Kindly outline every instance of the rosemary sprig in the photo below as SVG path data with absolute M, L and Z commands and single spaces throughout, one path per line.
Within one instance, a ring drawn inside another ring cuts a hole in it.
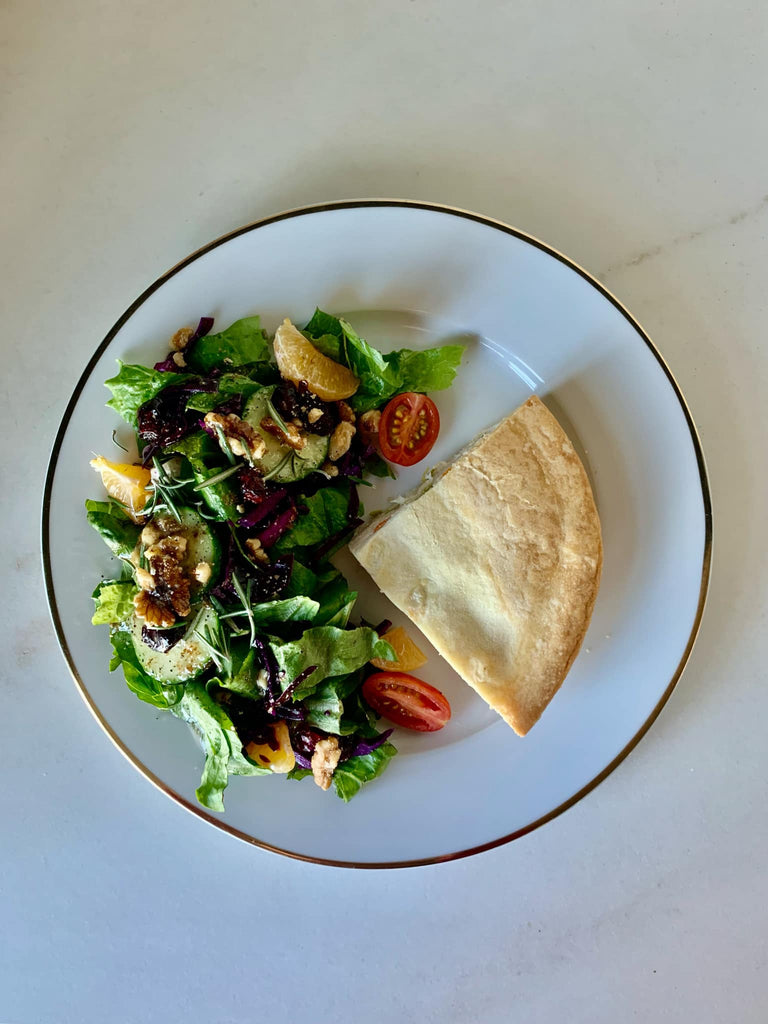
M 272 398 L 267 398 L 266 403 L 267 409 L 271 417 L 286 437 L 288 434 L 288 428 L 285 422 L 277 411 L 271 399 Z
M 144 510 L 144 515 L 152 515 L 161 510 L 167 511 L 179 522 L 180 516 L 176 503 L 176 493 L 194 481 L 190 479 L 181 479 L 173 476 L 160 461 L 158 457 L 154 455 L 153 460 L 154 471 L 153 478 L 149 486 L 153 493 L 148 505 Z
M 251 600 L 252 587 L 253 581 L 249 579 L 246 584 L 247 589 L 244 589 L 236 573 L 232 572 L 232 581 L 236 594 L 242 605 L 242 611 L 247 615 L 250 632 L 249 646 L 253 646 L 256 635 L 256 627 L 252 609 Z
M 266 481 L 273 478 L 275 476 L 286 466 L 291 458 L 296 453 L 291 449 L 276 466 L 269 472 L 263 475 L 263 480 Z M 293 463 L 292 468 L 293 470 Z
M 241 556 L 250 564 L 255 568 L 261 571 L 263 570 L 263 566 L 259 565 L 246 551 L 241 543 L 233 524 L 229 524 L 231 536 Z
M 217 616 L 215 623 L 207 623 L 202 631 L 193 627 L 194 634 L 210 655 L 220 673 L 226 678 L 231 678 L 233 666 L 227 634 Z
M 214 513 L 205 511 L 205 503 L 201 500 L 192 502 L 192 503 L 200 516 L 209 521 L 221 522 L 220 517 Z
M 235 464 L 235 456 L 223 431 L 220 425 L 218 423 L 214 425 L 220 446 L 226 455 L 231 466 Z
M 196 492 L 212 486 L 221 482 L 240 470 L 240 465 L 232 465 L 227 468 L 219 472 L 196 484 L 193 489 Z
M 116 438 L 117 431 L 116 429 L 112 431 L 112 440 L 114 445 L 122 450 L 123 452 L 128 453 L 128 449 L 123 446 Z

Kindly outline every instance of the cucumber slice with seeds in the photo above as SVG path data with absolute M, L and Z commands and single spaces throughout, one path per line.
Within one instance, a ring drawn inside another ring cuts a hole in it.
M 199 675 L 207 668 L 211 661 L 210 655 L 205 647 L 195 635 L 195 631 L 204 633 L 206 625 L 215 626 L 218 618 L 215 611 L 206 603 L 197 615 L 193 612 L 186 634 L 169 650 L 165 652 L 159 651 L 147 645 L 142 638 L 143 621 L 134 615 L 131 627 L 131 636 L 138 661 L 145 672 L 153 678 L 161 682 L 172 683 L 183 683 Z
M 265 442 L 266 452 L 258 462 L 258 467 L 266 477 L 280 483 L 292 482 L 303 479 L 312 472 L 320 468 L 327 459 L 330 441 L 329 437 L 305 432 L 305 446 L 297 453 L 261 427 L 261 420 L 272 415 L 267 404 L 275 388 L 270 386 L 260 389 L 248 400 L 243 413 L 243 417 Z
M 191 595 L 194 600 L 216 585 L 220 574 L 222 555 L 221 545 L 208 522 L 193 508 L 179 508 L 180 532 L 187 538 L 187 547 L 181 563 L 184 571 L 191 578 Z M 211 574 L 207 582 L 203 584 L 196 580 L 193 574 L 196 566 L 201 563 L 207 563 L 211 568 Z

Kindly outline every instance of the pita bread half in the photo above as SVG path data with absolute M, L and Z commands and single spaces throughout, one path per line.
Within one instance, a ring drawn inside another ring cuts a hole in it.
M 558 421 L 535 395 L 458 457 L 430 488 L 360 530 L 349 547 L 385 595 L 414 622 L 446 660 L 520 736 L 529 732 L 561 685 L 578 652 L 587 629 L 598 590 L 602 564 L 601 530 L 593 496 L 583 465 Z

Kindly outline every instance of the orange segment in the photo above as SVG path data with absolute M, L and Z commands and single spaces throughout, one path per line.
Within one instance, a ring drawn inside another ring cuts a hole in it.
M 295 756 L 291 745 L 289 732 L 286 723 L 281 720 L 271 726 L 272 734 L 272 741 L 260 744 L 251 741 L 247 744 L 245 750 L 249 758 L 261 767 L 267 768 L 276 773 L 286 774 L 295 767 Z
M 324 401 L 337 401 L 353 396 L 359 385 L 359 380 L 350 370 L 321 353 L 311 342 L 302 335 L 289 319 L 285 319 L 277 330 L 273 343 L 275 356 L 280 373 L 286 379 L 297 384 L 304 379 L 311 391 Z
M 101 455 L 90 461 L 90 465 L 101 475 L 103 485 L 108 494 L 125 506 L 133 518 L 137 518 L 145 506 L 149 497 L 148 487 L 151 479 L 150 471 L 139 465 L 112 463 Z
M 371 664 L 383 671 L 391 671 L 410 672 L 424 665 L 428 659 L 412 640 L 404 628 L 399 626 L 392 628 L 382 635 L 382 639 L 386 640 L 392 647 L 397 657 L 397 661 L 388 661 L 384 659 L 371 659 Z

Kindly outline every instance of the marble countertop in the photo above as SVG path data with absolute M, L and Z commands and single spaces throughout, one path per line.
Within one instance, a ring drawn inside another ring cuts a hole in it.
M 766 737 L 768 562 L 763 534 L 767 515 L 768 145 L 763 125 L 768 104 L 768 13 L 757 3 L 539 3 L 535 5 L 394 0 L 384 4 L 172 0 L 162 5 L 71 0 L 55 5 L 7 0 L 2 9 L 3 361 L 3 606 L 11 646 L 0 666 L 5 784 L 2 791 L 0 1021 L 10 1024 L 119 1021 L 376 1020 L 467 1022 L 765 1021 L 768 1010 Z M 395 872 L 356 872 L 300 864 L 262 852 L 206 827 L 155 791 L 108 743 L 76 694 L 50 627 L 41 576 L 38 506 L 54 432 L 80 370 L 115 319 L 152 280 L 190 251 L 238 225 L 299 204 L 368 195 L 431 200 L 477 210 L 542 238 L 593 272 L 629 307 L 661 349 L 691 404 L 709 465 L 715 516 L 714 571 L 702 632 L 686 671 L 658 722 L 630 757 L 586 799 L 542 829 L 510 845 L 454 864 Z

